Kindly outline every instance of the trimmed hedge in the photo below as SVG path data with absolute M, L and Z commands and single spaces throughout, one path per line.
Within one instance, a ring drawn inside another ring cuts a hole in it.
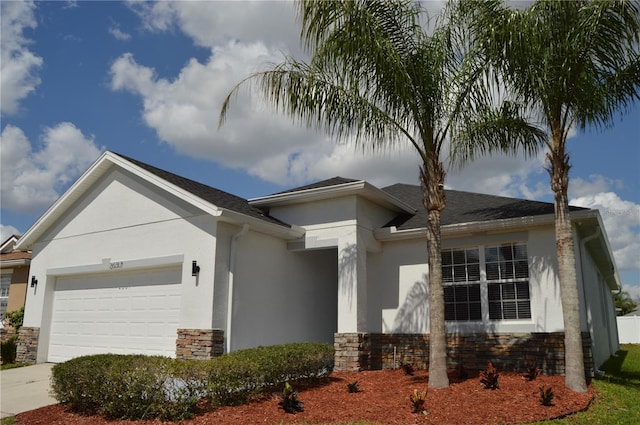
M 58 402 L 70 404 L 73 409 L 84 414 L 103 414 L 109 418 L 118 419 L 124 418 L 131 419 L 158 418 L 175 421 L 194 416 L 199 401 L 204 398 L 214 405 L 229 405 L 245 403 L 287 381 L 314 379 L 327 375 L 333 370 L 334 347 L 330 344 L 299 343 L 242 350 L 206 361 L 180 360 L 154 356 L 105 354 L 79 357 L 54 366 L 52 372 L 52 391 Z

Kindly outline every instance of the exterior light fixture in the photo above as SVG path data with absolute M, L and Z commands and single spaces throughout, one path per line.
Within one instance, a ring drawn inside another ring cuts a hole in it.
M 192 261 L 192 276 L 194 276 L 194 277 L 198 275 L 200 271 L 200 265 L 199 267 L 196 260 Z
M 30 285 L 32 288 L 37 286 L 38 282 L 38 281 L 35 276 L 32 276 L 31 280 L 31 284 Z

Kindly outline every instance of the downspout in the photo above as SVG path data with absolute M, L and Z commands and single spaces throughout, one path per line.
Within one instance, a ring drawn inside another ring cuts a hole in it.
M 231 345 L 232 315 L 233 309 L 234 280 L 236 261 L 237 240 L 248 232 L 250 227 L 249 224 L 243 224 L 242 229 L 231 238 L 229 252 L 228 296 L 227 309 L 227 315 L 225 336 L 226 344 L 226 353 L 230 353 Z
M 580 260 L 581 268 L 582 286 L 583 298 L 585 305 L 585 321 L 590 328 L 587 315 L 586 307 L 587 305 L 587 296 L 585 287 L 584 264 L 584 257 L 586 249 L 586 244 L 598 237 L 600 232 L 598 228 L 595 228 L 594 232 L 590 235 L 582 239 L 580 243 Z M 604 375 L 604 372 L 598 369 L 598 365 L 594 364 L 594 372 L 596 376 L 600 376 Z M 611 352 L 611 346 L 609 337 L 607 338 L 609 347 Z M 591 338 L 592 352 L 593 350 L 593 346 L 595 341 Z M 590 329 L 590 333 L 591 335 L 591 329 Z

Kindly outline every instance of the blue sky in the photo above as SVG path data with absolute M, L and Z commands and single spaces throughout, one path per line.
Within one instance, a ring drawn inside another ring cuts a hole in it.
M 240 93 L 224 127 L 218 130 L 218 116 L 223 97 L 243 77 L 288 54 L 301 57 L 296 20 L 290 3 L 284 2 L 90 2 L 24 2 L 2 1 L 1 201 L 0 231 L 2 239 L 13 233 L 23 233 L 104 150 L 112 150 L 247 198 L 252 198 L 332 176 L 365 179 L 380 187 L 397 182 L 417 183 L 418 160 L 408 148 L 373 156 L 292 124 L 287 118 L 275 114 L 255 96 Z M 579 132 L 568 141 L 572 160 L 570 197 L 573 204 L 600 209 L 625 289 L 640 297 L 640 105 L 636 104 L 608 130 Z M 446 179 L 449 188 L 548 201 L 552 201 L 542 153 L 535 159 L 496 157 L 482 159 L 460 170 L 450 170 Z M 428 3 L 434 14 L 441 6 L 441 2 Z

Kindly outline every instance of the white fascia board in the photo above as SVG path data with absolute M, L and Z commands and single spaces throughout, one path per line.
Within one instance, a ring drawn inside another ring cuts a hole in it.
M 29 265 L 31 261 L 32 260 L 26 259 L 17 259 L 13 260 L 1 261 L 1 267 L 4 268 L 8 268 L 22 266 Z
M 555 224 L 555 218 L 553 214 L 521 217 L 515 218 L 473 222 L 441 226 L 441 237 L 458 237 L 480 232 L 503 232 L 540 226 Z M 390 227 L 377 229 L 373 232 L 378 241 L 408 239 L 426 237 L 427 233 L 426 228 L 419 228 L 403 230 L 399 230 L 394 226 Z M 587 219 L 594 219 L 598 214 L 596 210 L 583 210 L 571 212 L 572 221 Z
M 4 241 L 0 247 L 0 253 L 9 253 L 13 250 L 15 245 L 19 239 L 19 237 L 15 235 L 12 235 Z
M 302 238 L 306 232 L 304 228 L 296 225 L 290 225 L 290 227 L 269 222 L 237 212 L 231 210 L 221 209 L 220 219 L 229 223 L 241 225 L 242 224 L 249 224 L 251 229 L 252 230 L 267 234 L 288 240 L 292 240 Z
M 106 151 L 72 184 L 68 190 L 45 211 L 17 242 L 15 248 L 17 250 L 30 250 L 41 234 L 45 232 L 47 228 L 63 215 L 69 207 L 85 193 L 97 181 L 115 165 L 130 172 L 144 180 L 193 205 L 214 216 L 220 216 L 221 210 L 214 205 L 172 184 L 150 172 L 141 168 L 112 152 Z
M 350 195 L 359 195 L 388 208 L 413 214 L 417 211 L 409 205 L 363 180 L 346 183 L 337 185 L 307 189 L 293 192 L 289 192 L 250 199 L 249 204 L 257 206 L 265 206 L 269 207 L 290 205 L 294 204 L 327 199 L 333 199 L 341 196 Z
M 593 228 L 597 231 L 595 239 L 586 242 L 584 246 L 589 246 L 596 242 L 594 249 L 598 250 L 592 254 L 601 274 L 605 280 L 610 290 L 621 290 L 621 282 L 618 270 L 602 218 L 598 210 L 590 210 L 595 213 L 584 223 L 579 223 L 579 225 L 587 225 Z M 601 261 L 600 255 L 605 256 L 604 261 Z M 597 249 L 601 247 L 604 249 Z

